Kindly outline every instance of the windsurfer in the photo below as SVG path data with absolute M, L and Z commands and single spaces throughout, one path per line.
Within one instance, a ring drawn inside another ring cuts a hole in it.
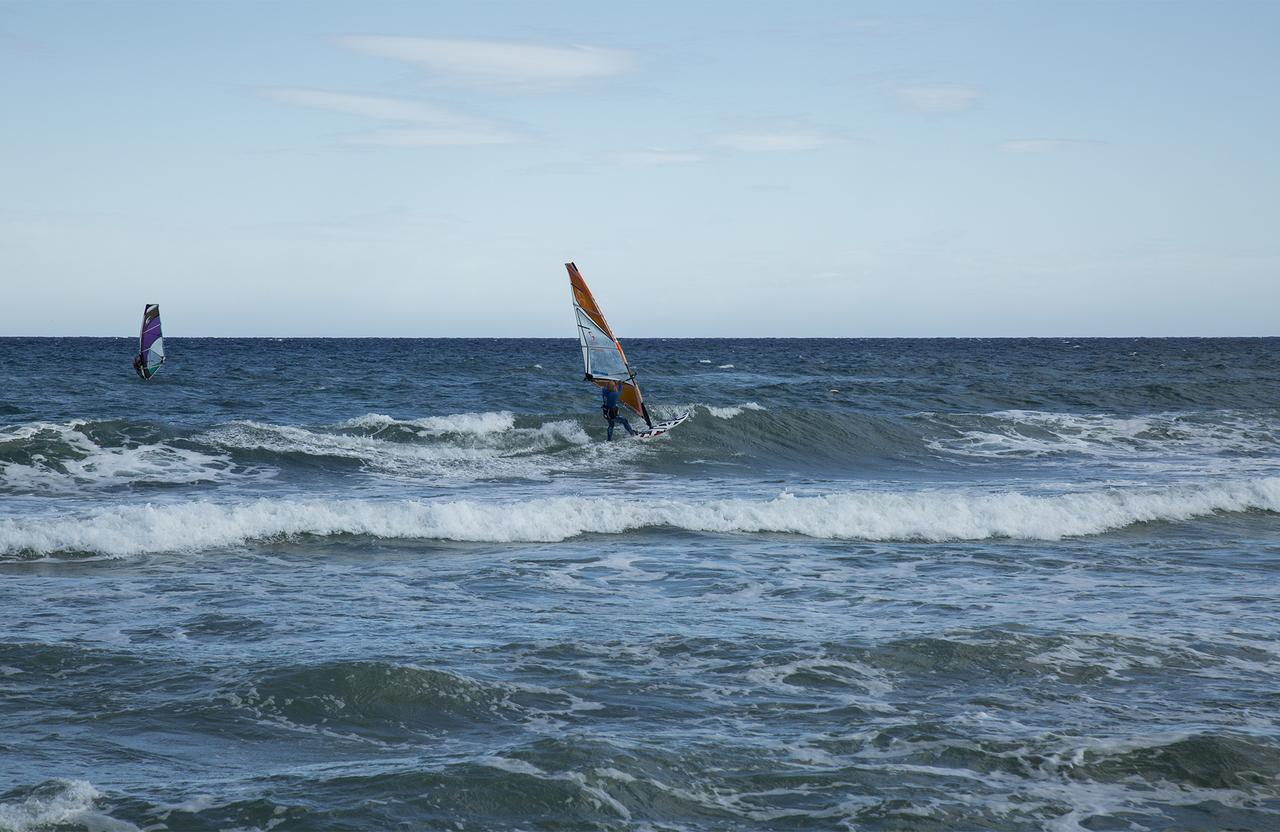
M 143 371 L 143 355 L 140 353 L 134 356 L 133 367 L 135 371 L 141 378 L 145 378 Z
M 628 433 L 632 435 L 636 434 L 625 417 L 621 416 L 619 410 L 620 397 L 619 386 L 616 381 L 607 381 L 602 389 L 602 410 L 604 418 L 608 421 L 607 440 L 612 440 L 616 421 L 620 421 Z

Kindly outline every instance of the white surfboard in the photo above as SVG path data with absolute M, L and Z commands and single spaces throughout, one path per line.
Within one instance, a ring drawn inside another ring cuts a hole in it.
M 691 413 L 687 412 L 673 419 L 654 423 L 652 427 L 648 427 L 637 431 L 633 438 L 640 439 L 647 439 L 656 437 L 664 434 L 688 419 Z

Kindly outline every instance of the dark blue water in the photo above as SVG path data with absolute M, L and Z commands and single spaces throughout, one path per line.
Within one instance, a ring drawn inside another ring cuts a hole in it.
M 582 382 L 577 346 L 569 340 L 169 340 L 167 364 L 146 384 L 131 374 L 132 339 L 0 339 L 0 829 L 189 830 L 508 829 L 1277 830 L 1280 817 L 1280 340 L 635 340 L 627 343 L 653 410 L 695 416 L 665 438 L 606 443 L 594 388 Z

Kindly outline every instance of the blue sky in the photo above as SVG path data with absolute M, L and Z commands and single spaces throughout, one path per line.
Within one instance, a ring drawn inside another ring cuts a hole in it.
M 1279 3 L 920 3 L 134 2 L 0 2 L 0 283 L 0 334 L 129 334 L 145 302 L 161 302 L 170 335 L 573 336 L 564 260 L 576 260 L 621 336 L 1280 335 Z

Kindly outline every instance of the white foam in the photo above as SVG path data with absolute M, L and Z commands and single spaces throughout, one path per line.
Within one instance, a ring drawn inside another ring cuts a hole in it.
M 547 772 L 523 760 L 505 757 L 498 755 L 488 755 L 476 758 L 475 763 L 510 773 L 521 774 L 537 777 L 548 777 Z
M 735 364 L 728 363 L 730 364 L 724 364 L 718 365 L 718 369 L 733 369 Z
M 858 767 L 894 775 L 919 775 L 944 782 L 957 778 L 973 781 L 974 788 L 952 789 L 947 797 L 932 801 L 936 806 L 980 807 L 987 816 L 1034 822 L 1037 829 L 1085 832 L 1093 826 L 1084 822 L 1103 816 L 1130 815 L 1129 828 L 1137 828 L 1146 817 L 1168 820 L 1167 807 L 1201 806 L 1212 801 L 1233 808 L 1249 808 L 1267 815 L 1278 814 L 1271 809 L 1258 809 L 1257 796 L 1245 790 L 1196 786 L 1190 783 L 1134 774 L 1115 782 L 1098 781 L 1072 769 L 1085 764 L 1087 758 L 1107 757 L 1107 746 L 1162 749 L 1166 743 L 1189 735 L 1166 732 L 1130 743 L 1121 738 L 1114 742 L 1072 735 L 1052 734 L 1046 738 L 1060 749 L 1045 749 L 1039 739 L 1003 752 L 999 756 L 1019 762 L 1019 771 L 977 770 L 953 766 L 912 764 L 904 761 L 923 749 L 930 757 L 958 744 L 943 739 L 924 742 L 899 741 L 884 749 L 864 748 L 859 754 Z M 973 748 L 971 739 L 960 746 L 966 749 Z
M 425 417 L 411 420 L 399 420 L 383 414 L 369 414 L 346 421 L 340 426 L 351 428 L 380 429 L 393 426 L 400 426 L 413 429 L 420 435 L 464 434 L 485 435 L 513 430 L 515 419 L 514 414 L 508 411 L 464 413 Z
M 1239 466 L 1241 455 L 1267 457 L 1251 467 L 1258 471 L 1268 466 L 1280 437 L 1280 424 L 1272 417 L 1230 411 L 1190 414 L 1166 413 L 1127 417 L 1098 414 L 1078 414 L 1017 410 L 1011 410 L 982 414 L 923 414 L 928 418 L 958 431 L 958 435 L 930 441 L 932 449 L 967 456 L 993 458 L 1032 458 L 1067 454 L 1122 463 L 1171 468 L 1186 467 L 1189 460 L 1200 465 Z
M 662 419 L 673 418 L 688 413 L 696 415 L 696 411 L 704 410 L 713 417 L 728 420 L 736 417 L 747 411 L 766 411 L 765 407 L 755 402 L 745 402 L 737 405 L 718 406 L 701 403 L 670 403 L 652 408 L 654 414 Z
M 426 441 L 391 441 L 373 436 L 355 435 L 249 421 L 234 422 L 211 431 L 204 439 L 228 448 L 352 460 L 373 471 L 395 475 L 443 479 L 544 478 L 553 472 L 576 467 L 574 462 L 549 452 L 590 445 L 590 438 L 578 423 L 571 421 L 548 422 L 533 428 L 514 428 L 512 413 L 462 414 L 403 422 L 374 413 L 346 423 L 342 426 L 371 428 L 395 425 L 406 427 Z
M 767 409 L 755 402 L 746 402 L 739 405 L 722 407 L 717 407 L 708 405 L 704 405 L 705 409 L 714 417 L 722 419 L 731 419 L 741 414 L 745 411 L 763 411 Z
M 390 442 L 367 437 L 324 432 L 288 425 L 275 425 L 248 420 L 231 423 L 213 430 L 203 438 L 229 448 L 345 458 L 369 462 L 390 471 L 442 460 L 475 458 L 480 454 L 474 449 L 452 445 L 420 445 Z
M 531 435 L 547 440 L 562 442 L 573 445 L 585 445 L 590 443 L 590 438 L 580 424 L 571 420 L 563 420 L 545 423 L 535 429 L 531 429 Z
M 826 539 L 933 542 L 1001 538 L 1053 540 L 1065 537 L 1097 534 L 1142 522 L 1181 521 L 1218 512 L 1280 511 L 1280 477 L 1141 489 L 1112 489 L 1051 495 L 1030 495 L 1013 492 L 934 491 L 896 492 L 861 491 L 810 497 L 783 494 L 770 500 L 621 500 L 611 497 L 557 497 L 507 502 L 463 500 L 261 500 L 228 504 L 201 501 L 162 505 L 135 505 L 78 515 L 32 515 L 0 520 L 0 554 L 29 556 L 74 552 L 117 557 L 143 553 L 186 552 L 241 546 L 249 541 L 307 535 L 365 535 L 379 538 L 489 542 L 557 542 L 585 534 L 620 534 L 634 530 L 664 527 L 710 533 L 786 533 Z
M 23 444 L 36 441 L 60 444 L 63 448 L 48 455 L 34 454 L 29 463 L 0 462 L 0 486 L 16 490 L 55 493 L 69 492 L 78 493 L 86 488 L 105 488 L 136 484 L 186 484 L 248 478 L 269 475 L 273 472 L 237 468 L 228 455 L 203 453 L 192 449 L 175 447 L 165 443 L 112 447 L 98 445 L 86 432 L 87 422 L 59 424 L 42 422 L 23 425 L 0 432 L 0 443 L 13 442 Z
M 808 674 L 834 682 L 843 689 L 853 686 L 861 687 L 867 694 L 881 697 L 893 690 L 893 685 L 883 672 L 867 664 L 839 659 L 827 656 L 820 656 L 795 659 L 781 664 L 770 664 L 764 660 L 755 661 L 745 675 L 757 688 L 794 692 L 802 689 L 788 681 L 797 674 Z M 843 699 L 851 704 L 861 704 L 863 700 L 859 697 L 844 695 Z
M 628 809 L 600 786 L 589 783 L 581 772 L 548 772 L 522 760 L 493 755 L 477 758 L 476 763 L 504 771 L 550 781 L 564 781 L 576 785 L 598 809 L 609 808 L 625 820 L 629 820 L 631 815 Z
M 113 818 L 95 810 L 95 801 L 103 796 L 88 782 L 83 780 L 61 779 L 43 785 L 21 803 L 0 803 L 0 828 L 8 832 L 25 832 L 73 825 L 101 832 L 138 832 L 138 826 Z

